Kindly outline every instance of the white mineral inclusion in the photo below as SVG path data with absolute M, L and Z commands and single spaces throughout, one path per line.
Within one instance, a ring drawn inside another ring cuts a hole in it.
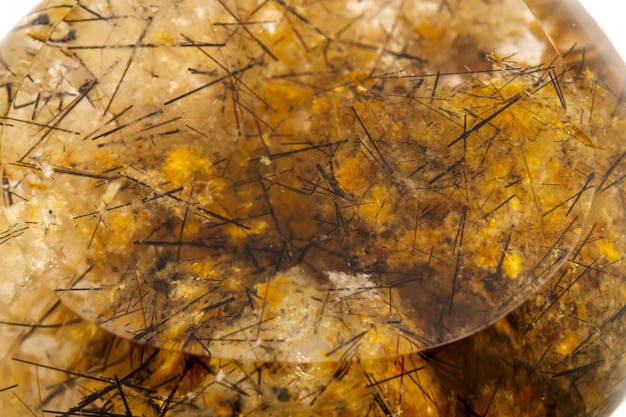
M 529 29 L 528 31 L 523 32 L 521 36 L 515 38 L 511 38 L 507 41 L 503 42 L 500 47 L 498 53 L 508 53 L 505 51 L 516 51 L 514 56 L 510 58 L 519 63 L 525 63 L 540 62 L 542 57 L 546 50 L 545 43 L 537 38 Z
M 376 284 L 369 279 L 371 275 L 362 273 L 356 274 L 350 274 L 340 271 L 327 271 L 326 275 L 329 279 L 337 291 L 336 298 L 341 299 L 350 296 L 360 291 L 376 288 Z M 369 291 L 365 291 L 365 294 L 369 295 L 373 294 Z

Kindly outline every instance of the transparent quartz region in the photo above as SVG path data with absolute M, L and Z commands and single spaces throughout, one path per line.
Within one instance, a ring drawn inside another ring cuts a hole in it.
M 592 199 L 594 145 L 579 117 L 579 101 L 564 65 L 521 1 L 503 1 L 494 6 L 466 1 L 452 12 L 433 2 L 347 2 L 306 5 L 296 2 L 204 2 L 188 0 L 158 3 L 82 1 L 69 10 L 34 57 L 29 72 L 13 95 L 2 137 L 6 223 L 25 231 L 13 241 L 30 261 L 28 274 L 47 283 L 68 306 L 87 319 L 124 338 L 178 351 L 231 358 L 301 362 L 336 360 L 350 354 L 369 359 L 423 350 L 473 333 L 512 310 L 543 284 L 564 260 L 579 237 Z M 501 21 L 499 7 L 511 20 Z

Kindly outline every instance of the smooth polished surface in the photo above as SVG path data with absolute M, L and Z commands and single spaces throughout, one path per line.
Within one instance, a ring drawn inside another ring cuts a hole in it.
M 68 307 L 110 332 L 157 347 L 235 359 L 311 362 L 337 360 L 350 340 L 360 339 L 356 354 L 363 359 L 417 352 L 470 335 L 508 313 L 542 285 L 564 261 L 583 230 L 592 199 L 593 143 L 585 135 L 575 90 L 565 80 L 565 68 L 547 41 L 532 32 L 532 17 L 521 3 L 506 4 L 511 18 L 505 27 L 496 15 L 472 5 L 447 14 L 429 3 L 412 5 L 347 4 L 336 8 L 238 4 L 239 13 L 227 4 L 186 1 L 144 8 L 98 2 L 71 9 L 33 58 L 27 76 L 16 91 L 6 119 L 19 122 L 6 126 L 2 151 L 7 184 L 16 183 L 4 213 L 11 230 L 27 230 L 26 275 L 42 276 Z M 208 17 L 213 31 L 192 33 Z M 553 66 L 533 64 L 552 55 Z M 487 36 L 486 29 L 501 26 L 497 36 Z M 521 51 L 512 57 L 506 47 Z
M 489 38 L 484 28 L 498 28 L 488 13 L 432 9 L 426 24 L 402 14 L 412 12 L 396 5 L 351 10 L 345 30 L 332 29 L 325 14 L 281 3 L 234 11 L 222 3 L 209 10 L 216 28 L 206 40 L 186 34 L 190 17 L 203 18 L 191 1 L 174 7 L 100 10 L 97 5 L 43 10 L 26 29 L 37 52 L 20 61 L 18 47 L 3 53 L 10 60 L 3 166 L 6 227 L 3 243 L 5 294 L 16 302 L 4 313 L 7 323 L 39 323 L 51 314 L 60 314 L 72 323 L 57 329 L 53 339 L 73 342 L 91 366 L 97 362 L 81 345 L 87 333 L 104 338 L 90 347 L 119 357 L 121 368 L 99 365 L 108 374 L 129 376 L 111 387 L 113 402 L 126 398 L 125 389 L 158 387 L 174 396 L 183 386 L 206 406 L 258 411 L 277 401 L 286 412 L 362 412 L 385 415 L 398 412 L 448 415 L 458 409 L 540 415 L 578 411 L 605 413 L 612 405 L 604 399 L 618 392 L 622 336 L 621 214 L 613 211 L 621 192 L 621 104 L 591 68 L 574 69 L 572 54 L 566 54 L 567 68 L 521 3 L 493 4 L 512 14 L 508 26 Z M 57 304 L 52 308 L 23 294 L 23 287 L 48 293 L 53 288 L 64 304 L 98 326 L 83 324 Z M 29 345 L 42 331 L 13 335 L 9 354 L 20 360 L 35 353 Z M 51 385 L 17 361 L 8 375 L 50 390 Z M 137 24 L 135 36 L 109 31 L 104 44 L 96 23 Z M 139 348 L 100 330 L 163 349 L 143 360 L 136 357 Z M 207 388 L 227 376 L 240 380 L 231 396 Z M 492 327 L 458 343 L 441 345 L 474 333 L 533 296 L 531 300 Z M 181 400 L 174 411 L 168 400 L 157 407 L 163 415 L 199 406 Z M 248 389 L 266 392 L 259 402 L 245 400 Z M 338 405 L 330 399 L 341 391 L 354 402 Z M 136 410 L 144 410 L 146 398 L 134 393 Z M 82 385 L 90 372 L 74 366 Z M 258 385 L 249 385 L 245 375 L 258 373 Z M 446 45 L 451 55 L 444 59 L 436 46 Z M 100 396 L 81 408 L 99 406 Z M 149 95 L 140 82 L 150 79 Z M 373 15 L 383 17 L 372 30 Z M 553 274 L 574 248 L 566 265 Z

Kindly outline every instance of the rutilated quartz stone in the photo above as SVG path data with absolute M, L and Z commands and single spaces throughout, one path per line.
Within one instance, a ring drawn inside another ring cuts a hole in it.
M 585 36 L 541 16 L 556 4 L 508 0 L 496 2 L 352 2 L 161 1 L 157 2 L 45 1 L 2 44 L 4 90 L 2 144 L 3 209 L 0 221 L 3 355 L 1 397 L 9 414 L 186 416 L 205 415 L 602 415 L 611 411 L 622 391 L 624 339 L 623 236 L 623 109 L 618 72 L 608 73 Z

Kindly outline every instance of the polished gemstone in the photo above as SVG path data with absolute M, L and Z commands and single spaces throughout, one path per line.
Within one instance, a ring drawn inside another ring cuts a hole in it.
M 611 411 L 623 390 L 626 292 L 623 286 L 625 141 L 621 67 L 575 3 L 546 1 L 385 2 L 344 0 L 332 3 L 174 0 L 150 1 L 44 1 L 2 44 L 2 184 L 0 287 L 4 363 L 0 399 L 12 415 L 47 412 L 57 415 L 425 415 L 602 415 Z

